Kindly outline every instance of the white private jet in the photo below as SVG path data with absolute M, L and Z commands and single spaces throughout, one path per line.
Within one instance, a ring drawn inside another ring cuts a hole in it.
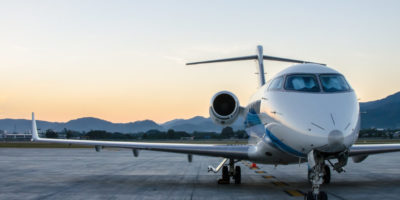
M 342 74 L 322 64 L 297 60 L 275 57 L 264 55 L 262 46 L 257 46 L 257 55 L 191 63 L 186 65 L 233 61 L 250 60 L 258 60 L 258 68 L 259 88 L 246 107 L 241 107 L 236 96 L 230 92 L 226 91 L 217 92 L 212 98 L 209 109 L 210 115 L 215 123 L 225 126 L 232 124 L 240 115 L 245 118 L 244 126 L 250 137 L 247 145 L 190 144 L 125 142 L 85 140 L 57 139 L 40 138 L 38 134 L 34 115 L 32 112 L 32 141 L 38 142 L 89 145 L 95 146 L 97 151 L 104 147 L 115 147 L 132 149 L 134 156 L 138 156 L 139 150 L 147 150 L 171 152 L 188 154 L 189 163 L 193 154 L 220 157 L 224 158 L 217 168 L 210 166 L 208 170 L 217 173 L 222 167 L 222 178 L 218 183 L 229 183 L 231 176 L 236 184 L 241 184 L 241 171 L 239 166 L 235 166 L 236 161 L 245 160 L 257 163 L 277 165 L 284 164 L 294 164 L 307 161 L 309 168 L 308 180 L 312 183 L 312 190 L 305 194 L 305 199 L 327 199 L 327 194 L 319 189 L 321 184 L 330 182 L 330 167 L 339 173 L 344 171 L 343 167 L 347 164 L 349 156 L 357 163 L 363 161 L 368 155 L 389 152 L 400 151 L 400 144 L 354 145 L 358 137 L 360 126 L 360 117 L 359 104 L 355 93 Z M 274 76 L 269 82 L 265 83 L 263 60 L 301 63 L 285 69 Z M 337 160 L 334 164 L 330 160 Z M 229 164 L 225 164 L 229 159 Z

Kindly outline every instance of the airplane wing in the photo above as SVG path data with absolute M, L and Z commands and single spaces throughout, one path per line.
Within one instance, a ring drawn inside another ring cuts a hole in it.
M 38 134 L 37 129 L 34 113 L 32 113 L 32 141 L 36 142 L 49 143 L 54 143 L 73 144 L 93 146 L 107 147 L 126 148 L 144 150 L 148 150 L 170 152 L 203 155 L 221 157 L 235 159 L 248 159 L 248 153 L 249 145 L 225 145 L 203 144 L 192 144 L 170 143 L 157 143 L 135 142 L 129 142 L 107 141 L 85 140 L 59 139 L 40 138 Z
M 400 144 L 372 144 L 370 145 L 354 145 L 350 148 L 349 155 L 350 156 L 366 156 L 371 154 L 375 154 L 393 152 L 400 151 Z

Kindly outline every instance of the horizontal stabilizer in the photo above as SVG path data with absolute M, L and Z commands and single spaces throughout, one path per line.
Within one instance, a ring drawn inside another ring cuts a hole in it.
M 255 55 L 251 56 L 238 57 L 222 59 L 212 60 L 204 61 L 188 63 L 186 65 L 204 64 L 208 63 L 225 62 L 234 61 L 249 60 L 253 60 L 258 58 L 257 55 Z
M 271 56 L 263 55 L 263 59 L 265 60 L 278 61 L 285 62 L 300 63 L 309 63 L 323 65 L 327 65 L 325 64 L 312 62 L 299 60 L 285 58 L 275 57 Z
M 237 61 L 250 60 L 254 60 L 258 59 L 258 57 L 257 55 L 253 55 L 251 56 L 237 57 L 221 59 L 212 60 L 202 61 L 196 62 L 186 63 L 186 65 L 204 64 L 211 63 L 224 62 Z M 323 65 L 327 65 L 325 64 L 319 63 L 306 61 L 302 60 L 298 60 L 285 58 L 263 55 L 263 60 L 267 60 L 284 62 L 301 63 L 309 63 Z
M 263 60 L 266 60 L 284 62 L 300 63 L 304 64 L 309 63 L 315 64 L 324 65 L 326 64 L 319 63 L 300 60 L 291 59 L 287 58 L 276 57 L 265 55 L 263 53 L 263 48 L 260 44 L 258 47 L 257 45 L 257 54 L 248 56 L 238 57 L 220 59 L 212 60 L 200 61 L 196 62 L 186 63 L 186 65 L 205 64 L 209 63 L 226 62 L 236 61 L 251 60 L 255 60 L 259 63 L 258 64 L 259 86 L 261 87 L 265 84 L 264 67 Z

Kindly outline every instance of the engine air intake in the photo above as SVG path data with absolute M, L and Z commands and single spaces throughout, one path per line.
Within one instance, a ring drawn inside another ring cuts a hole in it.
M 239 102 L 236 96 L 230 92 L 226 91 L 221 91 L 214 95 L 211 100 L 210 104 L 210 115 L 214 122 L 215 123 L 221 125 L 229 125 L 233 123 L 237 118 L 239 114 L 239 108 L 240 110 Z
M 213 103 L 213 107 L 216 113 L 222 116 L 225 116 L 233 113 L 236 107 L 236 103 L 234 98 L 230 95 L 226 94 L 220 94 L 220 95 L 216 97 Z

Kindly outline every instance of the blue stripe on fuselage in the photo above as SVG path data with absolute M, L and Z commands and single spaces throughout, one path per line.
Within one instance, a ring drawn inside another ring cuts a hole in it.
M 280 149 L 286 152 L 296 156 L 299 157 L 306 157 L 306 154 L 299 152 L 289 146 L 285 144 L 276 137 L 266 128 L 266 135 L 271 139 L 272 143 Z
M 266 133 L 266 134 L 270 139 L 273 145 L 274 145 L 281 150 L 295 156 L 300 157 L 306 157 L 306 154 L 299 152 L 289 146 L 285 144 L 281 141 L 275 136 L 266 128 L 265 127 Z M 258 115 L 255 111 L 254 109 L 250 109 L 246 116 L 245 123 L 245 127 L 249 128 L 250 127 L 258 125 L 261 125 L 262 123 Z
M 259 118 L 257 113 L 252 109 L 250 109 L 246 116 L 245 123 L 245 128 L 250 127 L 262 124 L 261 120 Z

